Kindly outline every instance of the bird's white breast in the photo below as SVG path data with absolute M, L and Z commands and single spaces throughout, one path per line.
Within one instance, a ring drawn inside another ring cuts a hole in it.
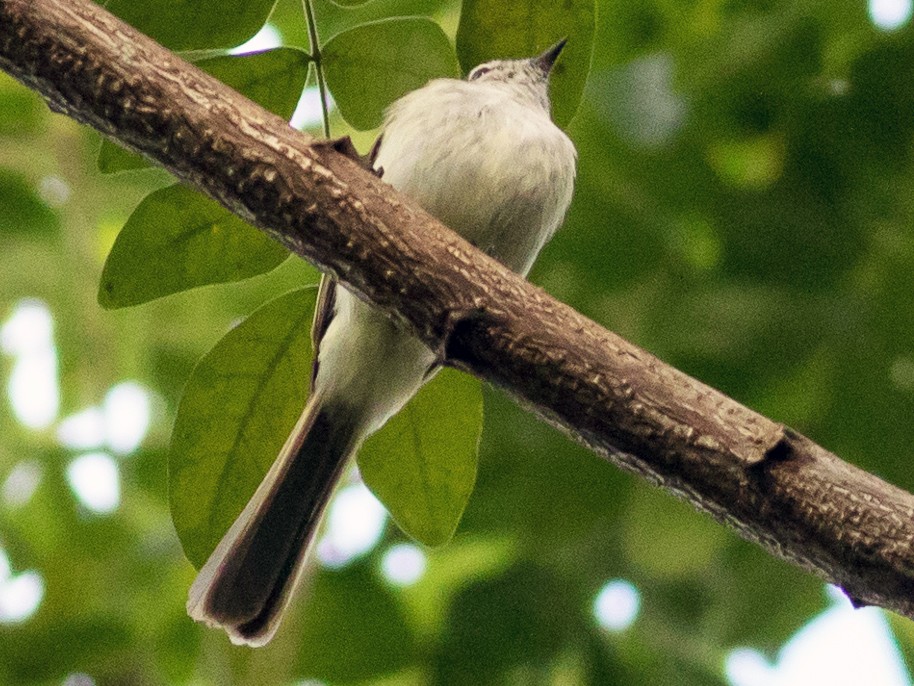
M 516 271 L 526 273 L 541 247 L 559 225 L 571 200 L 575 162 L 574 146 L 541 106 L 507 83 L 474 83 L 441 78 L 395 102 L 388 115 L 376 166 L 383 169 L 383 179 L 413 198 L 445 224 Z
M 383 170 L 383 179 L 421 204 L 426 210 L 510 268 L 526 274 L 540 249 L 559 225 L 570 202 L 574 177 L 575 149 L 569 140 L 551 121 L 539 100 L 524 97 L 524 93 L 505 83 L 483 84 L 441 79 L 407 95 L 392 106 L 385 125 L 383 139 L 375 165 Z M 329 401 L 345 403 L 361 418 L 360 434 L 372 433 L 413 396 L 427 377 L 436 360 L 433 351 L 378 311 L 340 287 L 337 292 L 335 312 L 322 339 L 316 385 Z

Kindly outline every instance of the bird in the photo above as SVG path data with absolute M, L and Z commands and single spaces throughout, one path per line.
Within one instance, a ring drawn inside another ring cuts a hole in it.
M 257 647 L 269 642 L 277 630 L 301 576 L 323 512 L 348 461 L 362 442 L 408 402 L 441 365 L 438 356 L 413 334 L 327 276 L 321 283 L 312 331 L 315 353 L 311 392 L 299 420 L 258 489 L 199 572 L 188 593 L 187 610 L 193 619 L 225 630 L 233 643 Z M 470 70 L 465 79 L 439 78 L 399 98 L 387 110 L 370 166 L 388 183 L 480 249 L 513 270 L 526 276 L 541 249 L 562 223 L 573 195 L 577 154 L 571 139 L 552 121 L 548 79 L 566 42 L 562 40 L 537 56 L 526 59 L 488 61 Z

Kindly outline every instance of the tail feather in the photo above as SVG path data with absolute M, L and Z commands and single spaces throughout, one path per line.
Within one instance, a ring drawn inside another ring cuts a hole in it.
M 225 628 L 234 644 L 263 645 L 272 638 L 304 567 L 305 557 L 325 507 L 353 448 L 353 431 L 344 408 L 323 406 L 316 395 L 309 402 L 280 454 L 247 506 L 224 537 L 199 573 L 190 590 L 187 608 L 193 619 Z

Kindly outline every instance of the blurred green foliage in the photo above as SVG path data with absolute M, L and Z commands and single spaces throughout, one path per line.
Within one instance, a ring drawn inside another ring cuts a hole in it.
M 66 467 L 75 452 L 60 447 L 53 430 L 29 431 L 0 402 L 0 482 L 26 460 L 40 464 L 42 479 L 32 498 L 17 507 L 0 498 L 0 542 L 16 574 L 34 568 L 44 577 L 45 595 L 36 615 L 20 623 L 0 623 L 0 684 L 57 684 L 70 673 L 86 672 L 99 684 L 292 684 L 309 677 L 335 684 L 632 683 L 721 684 L 726 651 L 745 644 L 772 653 L 826 602 L 819 581 L 743 542 L 728 530 L 584 450 L 488 389 L 476 487 L 452 543 L 429 552 L 425 575 L 411 587 L 391 586 L 380 571 L 384 551 L 404 537 L 391 525 L 379 547 L 342 569 L 320 568 L 307 583 L 294 616 L 265 650 L 245 650 L 186 618 L 184 603 L 193 574 L 169 520 L 166 449 L 179 397 L 195 363 L 228 329 L 275 296 L 316 281 L 316 272 L 298 259 L 236 285 L 200 288 L 129 309 L 102 311 L 95 300 L 102 266 L 118 232 L 145 196 L 171 183 L 159 169 L 104 176 L 97 171 L 98 136 L 45 109 L 36 95 L 0 76 L 0 322 L 21 298 L 42 298 L 54 314 L 63 417 L 99 403 L 113 383 L 134 378 L 156 392 L 152 428 L 140 450 L 119 460 L 122 505 L 110 516 L 88 513 L 67 486 Z M 908 490 L 914 489 L 909 453 L 914 439 L 914 140 L 914 29 L 878 30 L 861 2 L 814 3 L 797 0 L 623 3 L 598 1 L 590 70 L 569 132 L 580 151 L 576 196 L 566 225 L 544 251 L 530 278 L 564 301 L 669 362 Z M 192 17 L 135 0 L 108 4 L 179 50 L 225 47 L 245 41 L 268 15 L 289 46 L 309 49 L 299 0 L 244 4 L 244 22 L 224 2 L 172 3 L 176 12 L 193 6 Z M 470 32 L 457 42 L 460 3 L 455 0 L 374 0 L 360 4 L 316 1 L 320 34 L 326 40 L 369 21 L 396 16 L 427 16 L 442 27 L 464 62 L 487 48 Z M 607 579 L 627 578 L 641 591 L 642 611 L 632 626 L 619 634 L 600 629 L 591 614 L 594 598 Z M 913 654 L 911 621 L 892 617 L 907 658 Z M 333 135 L 351 132 L 346 122 L 334 112 Z M 374 135 L 351 133 L 364 149 Z M 5 356 L 0 371 L 5 383 L 12 365 Z

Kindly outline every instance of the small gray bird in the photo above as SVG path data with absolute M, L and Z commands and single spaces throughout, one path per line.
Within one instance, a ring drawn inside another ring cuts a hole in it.
M 272 639 L 302 573 L 307 552 L 326 505 L 349 457 L 414 395 L 436 370 L 438 360 L 430 349 L 383 314 L 328 279 L 323 280 L 312 334 L 317 352 L 312 392 L 298 423 L 256 493 L 210 557 L 190 589 L 187 610 L 194 619 L 225 628 L 234 643 L 260 646 Z M 488 62 L 473 69 L 465 80 L 437 79 L 397 100 L 388 110 L 373 166 L 392 186 L 416 200 L 427 211 L 511 269 L 526 275 L 542 247 L 560 225 L 572 198 L 576 152 L 570 140 L 551 120 L 547 80 L 564 45 L 565 40 L 532 59 Z

